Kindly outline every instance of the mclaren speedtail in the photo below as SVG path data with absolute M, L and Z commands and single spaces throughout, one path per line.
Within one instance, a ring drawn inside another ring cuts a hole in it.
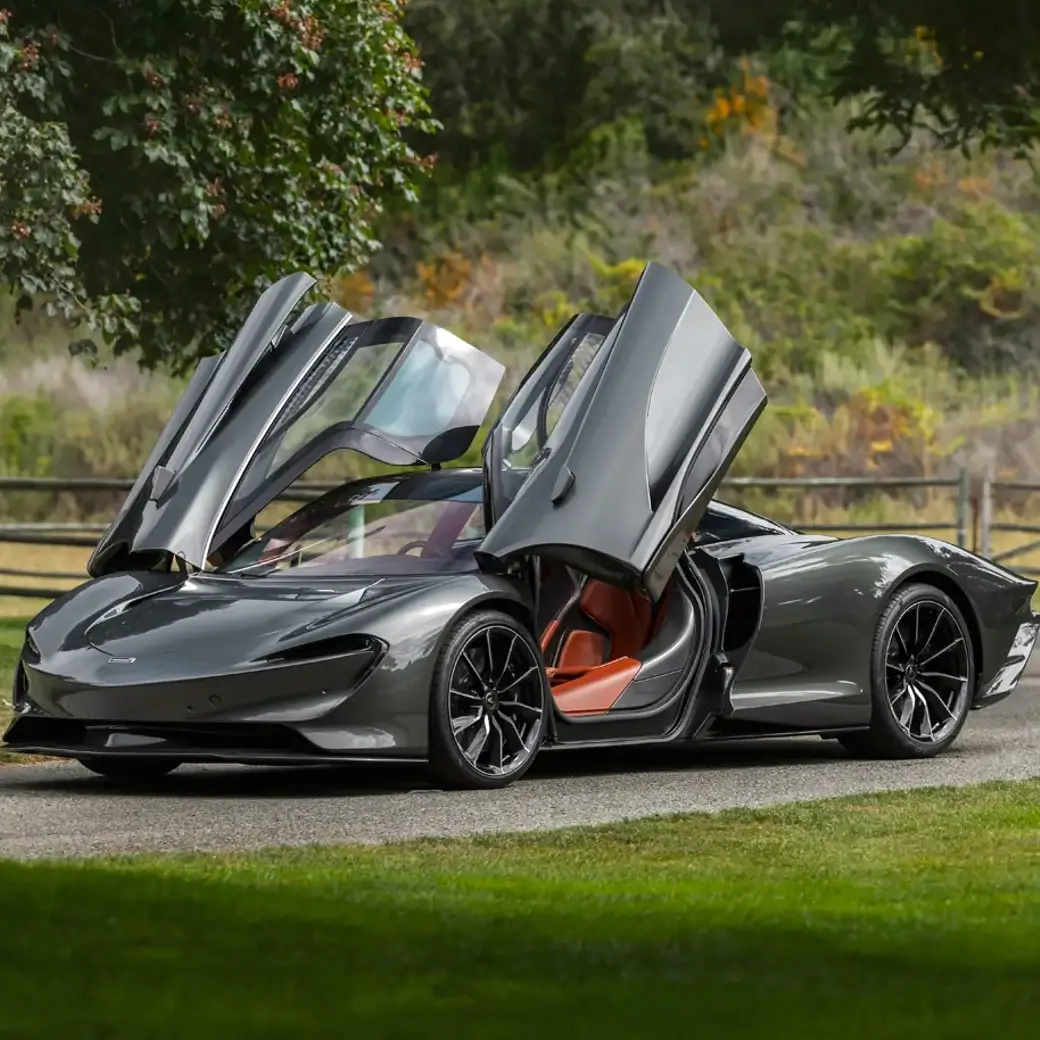
M 89 566 L 92 579 L 48 606 L 29 625 L 13 692 L 15 716 L 4 737 L 8 750 L 73 758 L 100 774 L 127 779 L 159 776 L 188 761 L 284 764 L 425 762 L 443 784 L 497 788 L 521 777 L 541 750 L 809 734 L 838 739 L 853 754 L 903 759 L 933 756 L 953 743 L 969 714 L 1012 693 L 1024 668 L 1040 624 L 1030 605 L 1037 584 L 941 540 L 894 533 L 842 539 L 804 534 L 714 500 L 715 491 L 767 400 L 747 353 L 698 294 L 677 274 L 651 263 L 619 317 L 583 313 L 567 322 L 514 392 L 484 441 L 482 470 L 445 467 L 469 451 L 499 390 L 503 365 L 439 326 L 408 317 L 361 321 L 333 302 L 303 305 L 314 279 L 292 275 L 265 291 L 229 350 L 202 362 Z M 339 485 L 263 531 L 256 516 L 321 460 L 336 450 L 357 452 L 397 472 Z

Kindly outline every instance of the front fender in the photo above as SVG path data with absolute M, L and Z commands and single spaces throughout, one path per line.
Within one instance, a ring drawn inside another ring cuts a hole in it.
M 387 646 L 383 659 L 355 696 L 325 716 L 296 729 L 320 748 L 331 751 L 377 750 L 422 757 L 428 751 L 428 728 L 430 697 L 438 658 L 448 636 L 460 617 L 481 606 L 508 603 L 519 613 L 531 611 L 519 585 L 505 578 L 473 572 L 403 596 L 382 599 L 366 612 L 364 630 Z

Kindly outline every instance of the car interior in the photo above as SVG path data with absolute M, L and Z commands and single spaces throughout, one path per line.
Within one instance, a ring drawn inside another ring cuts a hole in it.
M 540 572 L 539 620 L 540 641 L 553 697 L 562 713 L 578 716 L 649 707 L 670 695 L 687 662 L 698 628 L 688 596 L 677 593 L 675 576 L 656 605 L 646 596 L 579 573 L 559 562 L 544 560 Z M 738 556 L 718 560 L 718 589 L 710 581 L 707 590 L 721 629 L 721 648 L 734 663 L 743 659 L 756 631 L 762 606 L 761 577 Z M 716 529 L 724 536 L 755 536 L 773 532 L 751 514 L 728 515 L 728 506 L 706 518 L 706 529 L 695 534 L 694 545 L 708 532 L 712 541 Z
M 630 592 L 603 581 L 585 577 L 561 564 L 548 562 L 543 566 L 541 589 L 541 648 L 546 661 L 551 691 L 561 711 L 574 715 L 600 714 L 611 709 L 635 677 L 646 658 L 664 654 L 686 656 L 686 611 L 677 608 L 686 601 L 680 596 L 673 596 L 671 586 L 656 606 L 641 593 Z

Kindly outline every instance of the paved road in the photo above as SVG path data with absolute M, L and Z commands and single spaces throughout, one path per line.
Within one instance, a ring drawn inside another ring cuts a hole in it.
M 955 748 L 932 762 L 869 763 L 850 760 L 834 742 L 806 739 L 708 746 L 665 752 L 564 753 L 544 757 L 524 781 L 500 792 L 446 792 L 424 788 L 421 773 L 320 769 L 299 771 L 229 767 L 183 768 L 146 794 L 121 792 L 75 765 L 0 767 L 0 857 L 22 858 L 89 855 L 141 851 L 208 850 L 322 842 L 375 842 L 398 838 L 560 827 L 682 811 L 706 811 L 881 790 L 1040 776 L 1040 663 L 1038 659 L 1012 699 L 971 716 Z

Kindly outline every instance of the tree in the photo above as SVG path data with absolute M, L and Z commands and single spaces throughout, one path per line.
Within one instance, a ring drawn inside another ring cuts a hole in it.
M 1026 148 L 1040 136 L 1040 4 L 1033 0 L 657 0 L 410 0 L 404 24 L 420 45 L 434 114 L 445 124 L 435 143 L 449 173 L 501 164 L 514 171 L 560 167 L 596 130 L 626 118 L 638 120 L 654 157 L 668 158 L 694 154 L 713 92 L 737 74 L 741 56 L 758 53 L 784 87 L 818 99 L 861 97 L 859 126 L 894 127 L 905 134 L 924 123 L 949 147 L 975 142 Z
M 709 93 L 717 55 L 711 25 L 695 11 L 679 13 L 672 0 L 418 0 L 410 0 L 404 21 L 409 32 L 419 42 L 434 115 L 444 124 L 435 142 L 447 172 L 466 171 L 497 163 L 521 172 L 561 164 L 597 130 L 631 117 L 639 120 L 655 155 L 678 156 L 699 136 L 697 97 Z
M 427 162 L 404 140 L 407 129 L 429 130 L 419 59 L 400 23 L 403 0 L 96 0 L 12 0 L 0 19 L 0 281 L 28 295 L 43 295 L 74 320 L 85 321 L 111 341 L 118 352 L 139 348 L 144 364 L 168 363 L 177 370 L 226 342 L 261 288 L 288 270 L 304 268 L 327 275 L 363 261 L 377 246 L 372 224 L 388 195 L 411 196 Z
M 811 0 L 806 13 L 817 22 L 835 25 L 845 37 L 846 57 L 837 70 L 837 94 L 845 96 L 867 93 L 870 98 L 861 126 L 894 126 L 906 135 L 918 123 L 931 127 L 946 146 L 966 146 L 971 142 L 1027 149 L 1040 139 L 1040 9 L 1035 0 L 871 0 Z
M 906 136 L 916 127 L 928 127 L 946 147 L 1002 145 L 1026 151 L 1040 139 L 1040 5 L 1034 0 L 793 0 L 746 0 L 738 5 L 726 0 L 708 0 L 722 45 L 729 51 L 785 45 L 816 51 L 828 64 L 828 91 L 835 99 L 863 95 L 866 105 L 855 125 L 871 128 L 893 127 Z M 684 0 L 689 15 L 702 13 L 704 0 Z
M 31 306 L 32 294 L 48 294 L 67 317 L 83 316 L 98 324 L 104 324 L 104 314 L 118 315 L 120 301 L 89 301 L 76 267 L 79 242 L 74 229 L 76 222 L 97 221 L 100 205 L 90 194 L 87 176 L 62 122 L 29 119 L 17 106 L 21 100 L 45 97 L 53 88 L 53 77 L 62 71 L 40 63 L 35 46 L 12 43 L 8 30 L 9 12 L 0 9 L 0 271 L 6 281 L 21 288 L 20 307 Z

